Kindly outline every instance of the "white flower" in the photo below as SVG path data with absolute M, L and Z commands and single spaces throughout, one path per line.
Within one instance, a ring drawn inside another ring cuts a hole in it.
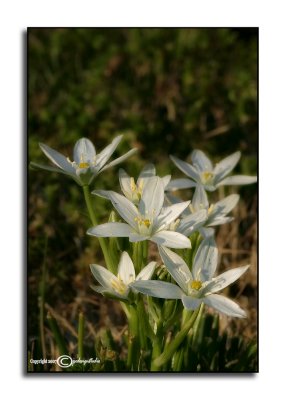
M 153 164 L 147 164 L 140 173 L 136 183 L 134 178 L 129 176 L 123 169 L 119 169 L 119 180 L 121 189 L 126 198 L 137 206 L 142 196 L 143 190 L 145 186 L 149 179 L 156 176 L 156 170 Z M 109 199 L 109 195 L 110 191 L 96 190 L 91 193 L 97 195 L 101 197 Z M 162 178 L 164 187 L 165 188 L 169 182 L 172 176 L 168 175 Z
M 228 177 L 226 177 L 234 168 L 240 159 L 241 153 L 237 152 L 227 157 L 214 166 L 207 156 L 201 150 L 194 150 L 191 155 L 193 165 L 181 160 L 174 156 L 170 156 L 171 159 L 178 168 L 191 179 L 177 179 L 170 182 L 167 186 L 166 190 L 174 190 L 195 187 L 199 184 L 203 186 L 205 190 L 212 191 L 216 190 L 219 186 L 228 185 L 241 185 L 254 183 L 257 181 L 257 177 L 239 175 Z
M 114 152 L 122 138 L 122 135 L 115 138 L 110 145 L 109 145 L 101 152 L 98 155 L 93 144 L 88 138 L 82 138 L 77 141 L 74 147 L 73 156 L 74 161 L 72 161 L 68 158 L 44 144 L 40 143 L 40 148 L 56 167 L 53 167 L 41 165 L 32 162 L 31 165 L 35 167 L 51 171 L 65 174 L 72 177 L 79 185 L 86 185 L 91 184 L 92 180 L 100 173 L 109 168 L 123 161 L 133 154 L 138 149 L 132 149 L 122 156 L 107 164 L 108 160 Z
M 180 222 L 176 230 L 184 235 L 189 236 L 195 231 L 203 227 L 210 227 L 219 225 L 233 221 L 233 217 L 228 217 L 227 215 L 237 204 L 239 200 L 239 195 L 235 194 L 230 195 L 214 204 L 209 204 L 207 195 L 202 185 L 197 185 L 192 201 L 192 202 L 182 215 Z
M 109 197 L 115 209 L 126 223 L 116 222 L 110 222 L 90 228 L 87 232 L 90 235 L 101 237 L 129 237 L 130 242 L 137 242 L 147 240 L 151 240 L 159 245 L 163 245 L 167 247 L 178 248 L 191 248 L 190 240 L 185 236 L 177 232 L 171 231 L 169 228 L 170 224 L 179 216 L 190 203 L 190 201 L 184 202 L 167 207 L 163 207 L 164 197 L 164 184 L 162 179 L 158 177 L 152 177 L 146 183 L 143 190 L 142 195 L 137 208 L 132 202 L 125 197 L 114 192 L 109 192 Z
M 181 299 L 184 306 L 187 309 L 195 310 L 203 303 L 229 316 L 244 318 L 247 314 L 234 302 L 224 296 L 215 293 L 223 289 L 238 279 L 250 266 L 246 266 L 232 269 L 215 277 L 214 276 L 217 266 L 218 251 L 213 238 L 209 237 L 202 242 L 195 257 L 192 272 L 181 257 L 167 248 L 160 247 L 160 255 L 169 273 L 179 286 L 171 283 L 153 280 L 142 282 L 137 282 L 132 285 L 135 289 L 144 294 L 156 297 L 170 299 Z
M 139 274 L 135 278 L 135 271 L 133 263 L 128 253 L 124 251 L 121 256 L 120 261 L 118 267 L 118 275 L 116 276 L 109 271 L 105 268 L 99 265 L 95 264 L 90 265 L 91 271 L 96 280 L 100 283 L 101 286 L 96 286 L 92 285 L 92 289 L 99 293 L 104 294 L 108 294 L 115 297 L 123 299 L 128 299 L 129 292 L 132 288 L 131 284 L 137 281 L 146 280 L 150 279 L 154 271 L 156 264 L 154 261 L 150 262 L 147 266 L 143 268 Z

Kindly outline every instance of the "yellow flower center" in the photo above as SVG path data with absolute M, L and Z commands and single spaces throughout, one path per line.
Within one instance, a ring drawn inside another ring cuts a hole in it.
M 197 290 L 201 289 L 202 285 L 202 282 L 200 281 L 195 280 L 191 282 L 191 289 Z
M 203 183 L 205 184 L 209 183 L 212 179 L 214 175 L 212 172 L 206 171 L 202 173 L 201 178 Z
M 139 225 L 143 225 L 148 228 L 150 227 L 151 223 L 150 219 L 148 219 L 136 217 L 135 220 Z
M 114 279 L 111 281 L 111 285 L 116 292 L 122 295 L 124 295 L 126 293 L 127 287 L 122 280 L 118 279 Z
M 213 212 L 214 206 L 212 203 L 208 209 L 208 215 L 209 215 Z
M 78 164 L 78 167 L 82 169 L 87 168 L 89 167 L 89 163 L 85 162 L 82 162 Z

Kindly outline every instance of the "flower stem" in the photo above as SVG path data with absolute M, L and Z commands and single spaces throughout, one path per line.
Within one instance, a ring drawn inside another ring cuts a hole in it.
M 127 365 L 127 369 L 130 371 L 135 371 L 137 370 L 138 358 L 138 322 L 137 311 L 136 309 L 132 304 L 129 309 L 130 313 L 129 324 L 129 339 L 128 348 Z
M 154 361 L 158 357 L 160 356 L 162 349 L 162 340 L 163 342 L 162 334 L 163 332 L 162 331 L 163 325 L 161 320 L 157 325 L 156 337 L 154 341 L 153 342 L 152 361 L 151 364 L 151 371 L 159 371 L 161 370 L 161 366 L 156 364 Z
M 136 273 L 137 275 L 141 270 L 142 265 L 143 249 L 143 242 L 136 242 L 134 243 L 133 244 L 133 260 Z
M 199 308 L 195 311 L 194 311 L 190 319 L 186 319 L 186 320 L 181 330 L 176 336 L 173 341 L 168 344 L 162 354 L 154 360 L 154 364 L 158 367 L 160 367 L 164 364 L 169 361 L 175 352 L 179 347 L 190 330 L 195 322 L 198 314 L 199 312 Z
M 82 312 L 79 313 L 78 328 L 78 357 L 79 359 L 83 359 L 83 350 L 84 332 L 84 316 Z
M 102 250 L 107 267 L 112 273 L 116 273 L 116 264 L 108 250 L 108 247 L 106 239 L 101 237 L 98 237 L 99 242 Z M 86 204 L 89 213 L 90 219 L 93 225 L 94 226 L 98 225 L 96 217 L 93 208 L 90 193 L 88 184 L 83 186 L 83 191 Z

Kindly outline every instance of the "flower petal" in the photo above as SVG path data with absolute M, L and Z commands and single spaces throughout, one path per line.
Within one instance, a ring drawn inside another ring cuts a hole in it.
M 144 241 L 149 239 L 149 236 L 145 236 L 140 234 L 141 233 L 131 232 L 130 236 L 129 237 L 129 241 L 132 242 L 137 242 Z
M 117 280 L 117 277 L 108 270 L 105 268 L 99 265 L 95 264 L 91 264 L 90 267 L 92 273 L 96 280 L 105 288 L 109 290 L 113 291 L 113 289 L 111 283 L 114 279 Z
M 229 213 L 237 204 L 239 200 L 239 195 L 235 194 L 233 194 L 226 197 L 222 200 L 214 204 L 213 210 L 211 214 L 211 216 L 224 215 Z
M 131 229 L 129 225 L 124 223 L 114 222 L 110 222 L 104 224 L 98 225 L 89 229 L 88 228 L 87 234 L 92 236 L 101 237 L 128 237 L 131 233 Z
M 228 223 L 234 220 L 234 218 L 232 217 L 222 217 L 218 216 L 216 217 L 211 219 L 207 221 L 207 225 L 211 227 L 220 225 Z
M 116 137 L 115 137 L 111 143 L 106 147 L 97 155 L 96 162 L 98 169 L 102 169 L 102 168 L 106 163 L 109 159 L 115 150 L 121 140 L 123 136 L 124 135 L 120 135 Z
M 223 296 L 215 294 L 212 294 L 202 299 L 204 303 L 220 312 L 229 316 L 241 318 L 246 318 L 247 315 L 246 315 L 245 311 L 241 309 L 239 305 L 233 301 Z
M 125 197 L 115 192 L 111 191 L 109 194 L 109 198 L 111 201 L 114 207 L 122 218 L 131 226 L 136 230 L 137 230 L 137 224 L 135 220 L 138 216 L 138 212 L 137 209 L 133 203 Z
M 197 280 L 203 281 L 203 282 L 211 280 L 214 274 L 217 267 L 218 259 L 218 251 L 213 237 L 208 237 L 202 241 L 196 254 L 194 260 L 193 271 L 192 269 L 194 279 Z
M 167 175 L 161 178 L 163 182 L 163 185 L 166 191 L 166 188 L 169 183 L 171 179 L 171 175 Z
M 119 172 L 119 181 L 121 189 L 124 194 L 127 198 L 130 198 L 132 196 L 131 181 L 131 177 L 122 169 L 120 169 Z
M 91 163 L 95 162 L 96 153 L 95 148 L 93 144 L 89 139 L 85 138 L 80 138 L 76 143 L 74 147 L 73 156 L 74 160 L 77 164 L 84 163 Z
M 147 179 L 148 179 L 152 177 L 155 177 L 156 173 L 156 170 L 154 165 L 152 164 L 148 164 L 144 166 L 144 167 L 140 173 L 140 174 L 137 181 L 138 186 L 142 185 L 142 180 L 143 182 Z
M 186 294 L 188 290 L 188 281 L 192 279 L 192 275 L 190 270 L 185 262 L 179 255 L 168 249 L 164 247 L 159 246 L 159 251 L 161 258 L 167 269 L 170 274 L 173 278 L 179 285 Z
M 191 214 L 186 217 L 182 218 L 176 230 L 176 231 L 181 233 L 185 235 L 185 236 L 189 236 L 203 225 L 207 219 L 207 211 L 205 210 L 201 210 L 193 214 Z
M 164 227 L 165 228 L 166 227 L 172 222 L 187 208 L 190 203 L 190 200 L 185 202 L 178 203 L 164 208 L 163 207 L 161 212 L 157 218 L 154 223 L 154 229 L 159 229 Z
M 238 151 L 227 157 L 221 161 L 215 166 L 214 170 L 215 180 L 215 184 L 217 184 L 228 174 L 232 171 L 238 162 L 242 154 Z
M 184 296 L 186 295 L 182 296 L 182 300 L 183 304 L 186 309 L 194 310 L 198 308 L 202 302 L 203 299 L 199 298 L 195 298 L 190 296 Z
M 235 175 L 226 178 L 218 183 L 217 186 L 217 187 L 225 185 L 245 185 L 255 183 L 257 182 L 257 177 L 255 176 L 236 175 Z
M 185 174 L 189 177 L 193 179 L 197 182 L 200 182 L 200 175 L 198 171 L 191 165 L 186 162 L 181 160 L 176 157 L 171 155 L 170 157 L 174 164 Z
M 208 210 L 209 206 L 208 198 L 203 186 L 201 185 L 197 185 L 195 192 L 192 199 L 192 205 L 195 211 L 200 211 L 198 210 L 204 209 Z
M 70 173 L 62 169 L 61 168 L 44 165 L 39 164 L 34 162 L 30 162 L 30 166 L 33 168 L 46 170 L 52 172 L 60 173 L 71 177 L 72 178 L 79 184 L 81 184 L 81 183 L 75 172 L 75 170 L 73 170 L 73 173 Z
M 129 255 L 126 251 L 124 251 L 121 256 L 118 267 L 118 278 L 122 280 L 126 285 L 128 285 L 135 280 L 135 271 L 133 263 Z
M 75 171 L 71 163 L 66 160 L 68 159 L 55 150 L 44 144 L 40 143 L 39 145 L 41 149 L 48 158 L 58 167 L 73 175 Z
M 157 177 L 150 178 L 146 183 L 144 187 L 141 199 L 138 206 L 140 214 L 147 217 L 149 212 L 150 218 L 155 219 L 161 211 L 163 205 L 164 199 L 164 188 L 163 184 L 162 179 L 156 176 Z
M 249 267 L 249 265 L 242 267 L 234 268 L 223 273 L 214 278 L 213 279 L 204 289 L 204 293 L 214 293 L 223 289 L 231 284 L 241 277 L 241 275 L 244 274 Z
M 136 278 L 136 281 L 145 280 L 149 280 L 152 276 L 153 274 L 157 263 L 155 261 L 151 261 L 147 266 L 143 268 Z
M 150 236 L 150 240 L 158 244 L 158 245 L 173 248 L 191 248 L 191 243 L 189 239 L 184 235 L 178 232 L 170 231 L 162 231 L 155 233 L 151 238 Z
M 177 179 L 170 181 L 166 187 L 165 188 L 166 191 L 175 191 L 180 189 L 184 189 L 191 188 L 196 186 L 196 184 L 195 182 L 191 180 L 186 178 L 181 178 L 183 179 Z
M 104 166 L 101 170 L 100 172 L 101 172 L 120 163 L 124 161 L 138 151 L 137 150 L 136 148 L 129 150 L 128 152 L 112 161 Z
M 171 299 L 179 299 L 182 297 L 183 293 L 179 287 L 171 283 L 154 280 L 142 280 L 136 281 L 130 285 L 131 287 L 146 295 L 160 298 Z
M 213 166 L 211 161 L 210 160 L 202 151 L 198 150 L 194 150 L 191 155 L 192 162 L 193 164 L 196 168 L 198 170 L 201 172 L 207 171 L 211 171 L 213 170 Z
M 93 195 L 95 195 L 101 197 L 101 198 L 110 199 L 109 195 L 111 191 L 103 190 L 95 190 L 90 193 Z

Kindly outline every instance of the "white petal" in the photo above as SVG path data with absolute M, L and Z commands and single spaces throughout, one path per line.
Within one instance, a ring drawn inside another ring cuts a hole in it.
M 121 140 L 123 136 L 124 135 L 120 135 L 113 139 L 113 140 L 111 144 L 110 144 L 100 152 L 97 156 L 96 160 L 96 164 L 97 164 L 99 169 L 103 169 L 102 168 L 106 163 L 113 153 Z
M 228 214 L 237 204 L 239 200 L 239 195 L 235 194 L 231 194 L 233 195 L 228 196 L 222 200 L 217 202 L 218 203 L 214 204 L 213 210 L 211 214 L 213 216 L 217 216 L 219 213 L 219 215 Z
M 171 299 L 180 299 L 183 293 L 179 287 L 171 283 L 154 280 L 139 280 L 141 281 L 136 281 L 130 286 L 133 287 L 141 293 L 151 296 L 160 298 Z
M 157 177 L 149 178 L 144 187 L 141 199 L 138 206 L 140 214 L 146 217 L 150 216 L 150 218 L 156 218 L 160 212 L 162 208 L 164 200 L 164 188 L 163 183 L 161 178 Z
M 93 144 L 89 139 L 85 138 L 80 138 L 76 143 L 74 147 L 73 156 L 74 160 L 77 164 L 84 163 L 91 163 L 95 161 L 96 152 Z
M 110 199 L 109 195 L 111 191 L 101 190 L 95 190 L 90 193 L 93 195 L 95 195 L 101 197 L 101 198 Z
M 132 242 L 137 242 L 144 241 L 149 239 L 149 236 L 145 236 L 135 232 L 131 232 L 130 236 L 129 237 L 129 241 Z
M 241 275 L 244 274 L 249 267 L 249 265 L 247 265 L 247 266 L 235 268 L 227 271 L 221 274 L 216 277 L 204 288 L 204 292 L 207 293 L 214 293 L 223 289 L 231 284 L 241 277 Z
M 213 170 L 213 166 L 211 161 L 210 160 L 202 151 L 198 150 L 194 150 L 191 155 L 192 162 L 197 169 L 201 172 L 206 171 L 211 171 Z
M 202 302 L 202 299 L 198 298 L 196 298 L 189 296 L 184 296 L 186 295 L 182 296 L 182 300 L 183 304 L 186 309 L 194 310 L 198 308 Z
M 104 224 L 98 225 L 89 229 L 88 228 L 87 234 L 92 236 L 101 237 L 128 237 L 131 233 L 131 229 L 129 225 L 124 223 L 113 222 L 109 222 Z
M 195 182 L 191 180 L 186 178 L 181 178 L 183 179 L 177 179 L 170 181 L 166 187 L 165 188 L 166 191 L 175 191 L 175 190 L 191 188 L 196 186 L 196 184 Z
M 211 219 L 207 221 L 207 225 L 211 227 L 220 225 L 228 223 L 234 220 L 234 218 L 232 217 L 223 217 L 217 216 L 219 217 L 211 218 Z
M 142 170 L 138 178 L 137 183 L 139 186 L 143 184 L 145 180 L 155 176 L 156 174 L 155 166 L 152 164 L 147 164 Z
M 126 285 L 128 285 L 135 280 L 135 271 L 133 263 L 129 255 L 126 251 L 124 251 L 121 256 L 118 267 L 118 278 L 122 280 Z
M 157 218 L 154 223 L 154 229 L 158 229 L 167 227 L 170 223 L 177 219 L 178 216 L 187 208 L 190 203 L 190 201 L 185 201 L 187 202 L 183 202 L 172 205 L 168 207 L 162 208 L 161 212 Z
M 217 267 L 218 259 L 218 251 L 213 237 L 209 237 L 205 239 L 200 245 L 198 250 L 195 256 L 193 268 L 192 272 L 195 280 L 199 280 L 204 282 L 211 280 L 214 274 Z
M 137 149 L 135 148 L 128 151 L 128 152 L 121 156 L 111 162 L 107 164 L 102 168 L 100 172 L 101 172 L 109 168 L 119 164 L 120 163 L 124 161 L 128 158 L 132 156 L 133 154 L 137 152 Z
M 71 174 L 75 174 L 75 171 L 70 162 L 67 161 L 67 158 L 55 150 L 44 144 L 40 143 L 39 145 L 41 149 L 48 158 L 57 166 L 62 169 Z
M 170 274 L 176 282 L 177 282 L 184 292 L 187 292 L 188 288 L 188 281 L 192 279 L 192 275 L 190 270 L 183 259 L 179 255 L 168 249 L 164 247 L 159 246 L 159 251 L 161 258 L 167 269 Z
M 176 231 L 181 233 L 187 236 L 189 236 L 203 225 L 207 219 L 207 211 L 205 210 L 201 210 L 197 212 L 196 212 L 185 217 L 180 221 L 179 225 L 176 230 Z
M 215 166 L 214 170 L 215 180 L 215 184 L 217 184 L 227 175 L 232 171 L 238 162 L 242 154 L 238 151 L 227 157 L 221 161 Z
M 257 182 L 257 177 L 255 176 L 233 175 L 235 176 L 233 176 L 226 178 L 218 183 L 217 186 L 217 187 L 225 185 L 245 185 L 255 183 Z
M 163 182 L 163 185 L 166 191 L 166 188 L 169 183 L 171 179 L 171 175 L 167 175 L 161 178 Z
M 209 306 L 219 311 L 220 312 L 229 316 L 241 318 L 245 318 L 247 316 L 244 310 L 241 309 L 238 304 L 237 304 L 233 301 L 223 296 L 215 294 L 213 294 L 203 298 L 203 302 Z
M 147 266 L 143 268 L 136 278 L 136 281 L 145 280 L 149 280 L 152 276 L 153 274 L 157 263 L 155 261 L 151 261 Z
M 103 295 L 107 297 L 112 297 L 120 299 L 127 299 L 128 297 L 128 292 L 127 290 L 125 297 L 124 295 L 120 295 L 119 293 L 112 289 L 108 289 L 103 287 L 94 285 L 90 285 L 90 286 L 94 291 Z
M 124 194 L 127 198 L 130 198 L 132 196 L 131 183 L 131 177 L 122 169 L 120 169 L 119 172 L 119 181 L 121 189 Z
M 114 279 L 117 280 L 117 277 L 108 270 L 105 268 L 99 265 L 95 264 L 91 264 L 90 267 L 92 273 L 96 280 L 105 288 L 109 290 L 113 290 L 111 283 Z
M 215 230 L 212 228 L 208 228 L 203 227 L 199 228 L 199 231 L 201 235 L 204 239 L 210 238 L 214 238 Z
M 170 156 L 171 159 L 178 168 L 185 174 L 189 177 L 193 179 L 197 182 L 200 182 L 200 175 L 198 171 L 191 165 L 186 162 L 181 160 L 174 156 Z
M 30 166 L 33 168 L 46 170 L 52 172 L 60 173 L 71 177 L 79 184 L 81 184 L 80 180 L 78 178 L 75 173 L 75 170 L 73 170 L 73 173 L 70 173 L 60 168 L 46 165 L 42 165 L 34 162 L 30 162 Z
M 208 197 L 202 185 L 197 185 L 195 192 L 192 199 L 192 205 L 195 211 L 200 211 L 198 210 L 204 209 L 208 210 L 209 206 Z
M 153 235 L 150 239 L 152 241 L 158 244 L 158 245 L 173 248 L 191 248 L 191 243 L 189 239 L 185 236 L 180 233 L 171 231 L 160 231 Z
M 111 191 L 109 195 L 109 199 L 111 200 L 114 207 L 122 218 L 131 226 L 136 230 L 137 230 L 137 223 L 135 219 L 138 217 L 138 213 L 137 209 L 133 203 L 125 197 L 115 192 Z

